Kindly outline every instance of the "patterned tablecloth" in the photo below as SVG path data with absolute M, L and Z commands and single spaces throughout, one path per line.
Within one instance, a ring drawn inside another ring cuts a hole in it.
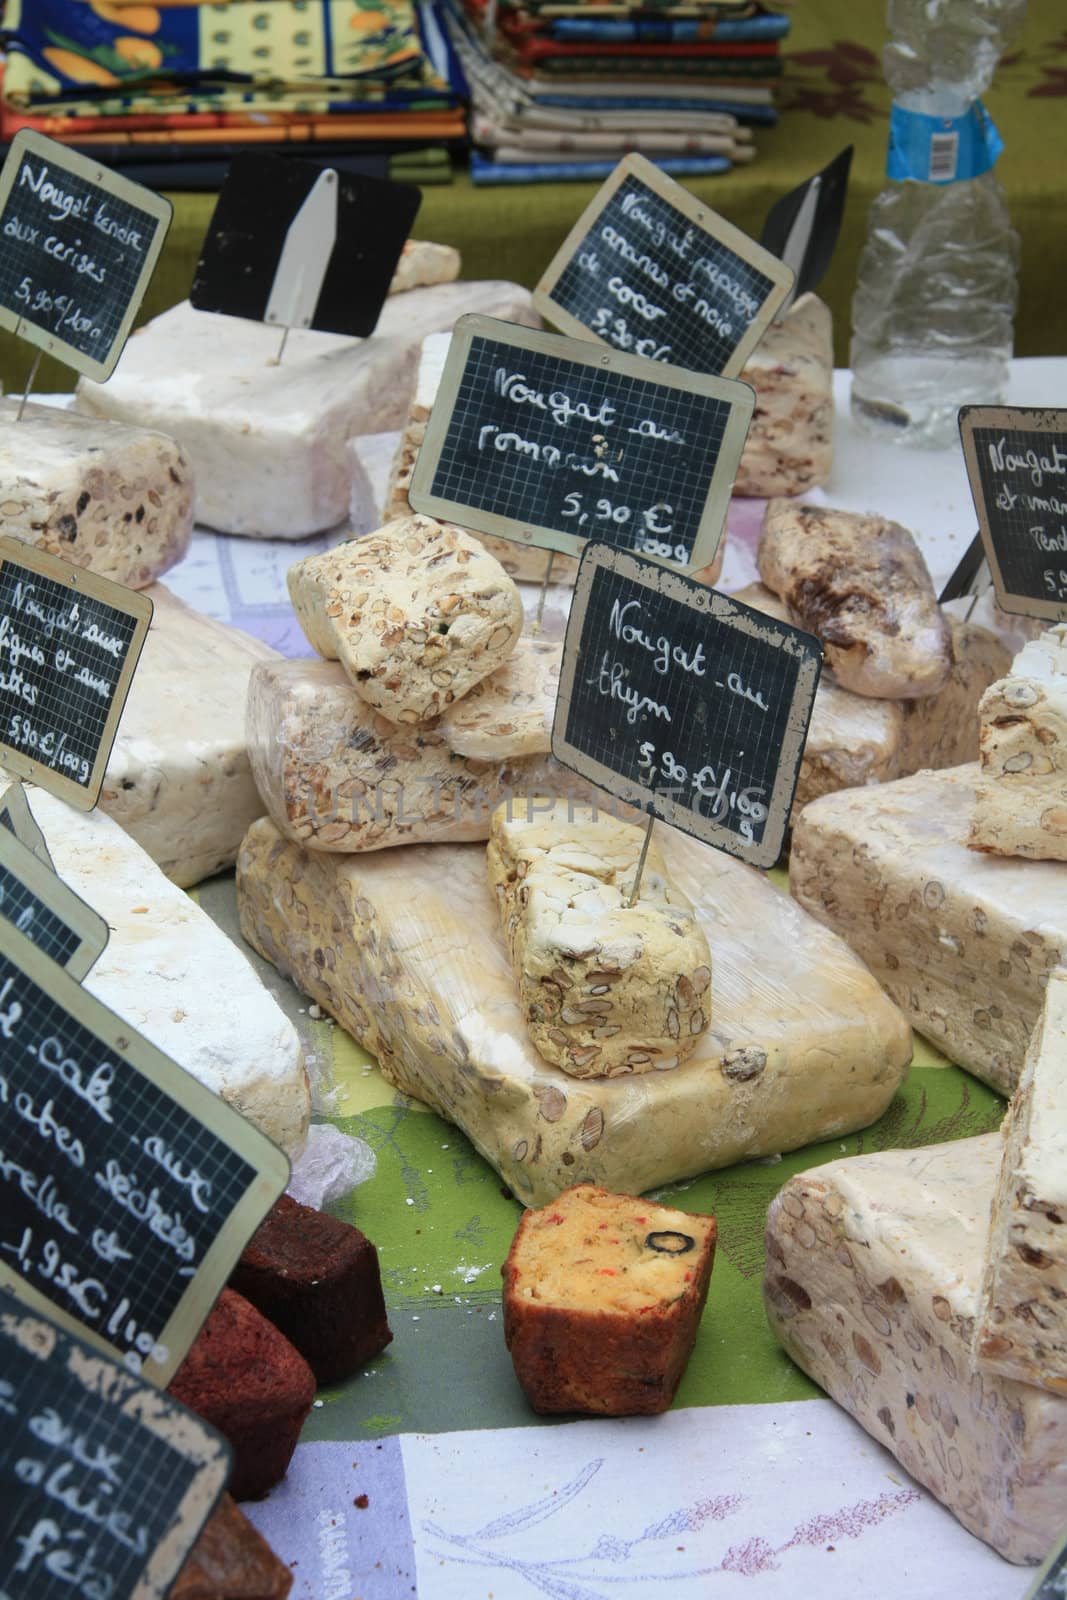
M 500 1268 L 519 1217 L 519 1206 L 460 1132 L 389 1088 L 368 1056 L 263 963 L 251 957 L 306 1042 L 315 1085 L 314 1159 L 366 1145 L 373 1154 L 373 1175 L 329 1205 L 378 1244 L 394 1341 L 357 1379 L 320 1393 L 285 1483 L 248 1511 L 294 1570 L 294 1600 L 533 1600 L 594 1600 L 798 1595 L 896 1597 L 965 1596 L 970 1600 L 1020 1600 L 1029 1579 L 968 1534 L 789 1362 L 766 1329 L 760 1294 L 765 1209 L 785 1176 L 836 1156 L 966 1136 L 996 1127 L 1004 1109 L 999 1097 L 918 1040 L 913 1071 L 882 1120 L 863 1133 L 772 1161 L 737 1167 L 656 1191 L 667 1204 L 718 1214 L 721 1240 L 704 1321 L 674 1409 L 662 1418 L 546 1423 L 530 1413 L 513 1376 L 501 1333 Z M 838 443 L 829 503 L 890 513 L 918 531 L 937 581 L 947 576 L 976 525 L 959 452 L 909 453 L 871 445 L 853 430 L 847 414 L 847 374 L 838 374 Z M 191 553 L 166 581 L 193 606 L 255 633 L 288 654 L 310 654 L 286 600 L 285 569 L 294 559 L 334 542 L 330 535 L 295 546 L 197 534 Z M 734 502 L 724 588 L 750 581 L 761 506 L 755 502 Z M 1060 403 L 1067 361 L 1017 362 L 1011 398 L 1019 403 Z M 200 903 L 237 938 L 232 879 L 220 877 L 196 890 Z M 369 459 L 387 463 L 391 440 L 367 445 Z

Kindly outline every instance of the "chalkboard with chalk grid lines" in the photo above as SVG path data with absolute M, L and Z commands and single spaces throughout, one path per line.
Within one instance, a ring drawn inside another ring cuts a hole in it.
M 659 505 L 671 505 L 669 545 L 685 547 L 680 564 L 688 562 L 707 500 L 715 463 L 732 406 L 726 401 L 535 351 L 476 337 L 472 343 L 430 491 L 437 497 L 469 503 L 494 514 L 580 537 L 595 537 L 627 549 L 639 549 L 644 527 L 643 514 Z M 521 372 L 531 388 L 548 392 L 565 387 L 573 398 L 586 400 L 595 411 L 607 401 L 616 407 L 616 419 L 609 428 L 578 421 L 559 427 L 548 412 L 512 403 L 494 391 L 494 373 L 499 369 Z M 494 424 L 502 435 L 517 433 L 540 448 L 549 445 L 594 461 L 598 433 L 609 443 L 603 459 L 619 480 L 553 468 L 518 450 L 479 449 L 480 430 Z M 686 443 L 677 445 L 627 434 L 626 429 L 645 419 L 684 436 Z M 597 514 L 599 501 L 628 506 L 632 515 L 623 525 Z M 582 511 L 568 517 L 568 496 L 580 495 Z M 660 526 L 666 513 L 652 520 Z
M 974 425 L 971 431 L 986 520 L 999 566 L 1003 592 L 1059 606 L 1061 616 L 1067 620 L 1067 469 L 1061 474 L 1040 474 L 1043 482 L 1035 483 L 1032 467 L 1022 466 L 996 471 L 989 452 L 1001 443 L 1014 456 L 1026 457 L 1029 450 L 1046 457 L 1057 448 L 1067 466 L 1067 411 L 1060 412 L 1061 431 L 1025 427 L 1028 411 L 1022 407 L 1015 412 L 1016 423 L 1014 427 Z M 1061 542 L 1064 548 L 1042 549 L 1035 538 L 1038 529 L 1051 540 Z M 1014 497 L 1014 505 L 1007 506 L 997 500 L 1005 489 Z
M 566 650 L 578 649 L 562 738 L 572 750 L 610 770 L 623 781 L 622 798 L 640 800 L 624 786 L 640 786 L 671 804 L 670 813 L 654 803 L 650 809 L 672 823 L 756 864 L 773 864 L 780 850 L 821 662 L 821 648 L 814 637 L 766 617 L 677 573 L 666 574 L 672 588 L 697 600 L 697 608 L 659 589 L 662 570 L 628 559 L 637 576 L 595 563 L 587 598 L 579 605 L 580 647 L 569 627 Z M 706 666 L 702 677 L 673 664 L 665 674 L 654 669 L 654 652 L 621 644 L 611 624 L 613 606 L 637 600 L 641 609 L 625 616 L 653 640 L 666 637 L 691 660 L 701 646 Z M 693 776 L 710 765 L 720 783 L 729 770 L 731 792 L 760 802 L 769 813 L 762 821 L 751 821 L 752 843 L 741 836 L 742 810 L 701 795 L 692 784 Z M 622 661 L 626 669 L 625 686 L 669 709 L 670 721 L 645 708 L 630 723 L 626 705 L 601 691 L 602 665 Z M 811 668 L 807 697 L 801 695 L 800 724 L 791 742 L 795 750 L 786 771 L 782 751 L 797 713 L 798 686 L 805 665 Z M 728 676 L 734 673 L 767 704 L 764 712 L 728 687 Z M 645 743 L 654 746 L 656 776 L 640 761 Z M 755 620 L 756 633 L 748 632 L 726 619 L 741 614 Z M 675 781 L 668 756 L 687 773 L 684 783 Z M 583 562 L 598 560 L 596 547 L 588 547 Z M 568 759 L 553 736 L 553 753 Z
M 124 1354 L 135 1345 L 125 1332 L 128 1320 L 157 1339 L 189 1286 L 183 1267 L 196 1268 L 255 1175 L 255 1169 L 225 1141 L 90 1030 L 9 955 L 0 955 L 0 1018 L 16 1002 L 22 1011 L 0 1055 L 0 1140 L 7 1160 L 40 1177 L 50 1174 L 78 1227 L 77 1236 L 51 1223 L 17 1182 L 5 1182 L 0 1210 L 0 1263 Z M 194 1259 L 188 1262 L 135 1218 L 96 1178 L 113 1159 L 144 1194 L 156 1189 L 162 1209 L 181 1214 L 197 1245 Z M 52 1239 L 79 1283 L 91 1278 L 103 1284 L 103 1307 L 95 1318 L 85 1315 L 75 1300 L 38 1268 L 45 1239 Z M 56 1040 L 48 1055 L 77 1063 L 84 1083 L 101 1063 L 111 1072 L 109 1122 L 58 1071 L 41 1060 L 43 1042 Z M 211 1186 L 207 1213 L 195 1209 L 188 1189 L 141 1149 L 143 1138 L 156 1134 L 186 1167 L 194 1166 Z M 49 1101 L 53 1120 L 69 1129 L 84 1146 L 84 1163 L 78 1166 L 42 1136 L 15 1104 L 19 1095 L 29 1095 L 38 1117 Z M 116 1232 L 133 1255 L 131 1260 L 104 1261 L 92 1245 L 93 1229 Z M 129 1301 L 117 1330 L 107 1326 L 124 1301 Z
M 36 702 L 32 706 L 22 695 L 0 685 L 0 745 L 7 744 L 23 755 L 53 767 L 60 774 L 88 789 L 114 699 L 75 681 L 72 673 L 59 673 L 53 665 L 38 666 L 24 659 L 17 664 L 24 678 L 36 691 Z M 0 560 L 0 615 L 17 617 L 21 637 L 40 645 L 48 663 L 53 663 L 57 647 L 66 646 L 77 655 L 78 664 L 92 669 L 94 664 L 117 684 L 125 658 L 138 627 L 138 618 L 37 572 L 21 568 L 15 560 Z M 121 655 L 97 652 L 86 640 L 58 631 L 49 635 L 45 626 L 15 605 L 15 592 L 18 584 L 32 585 L 34 599 L 43 608 L 63 613 L 76 603 L 84 626 L 95 622 L 101 632 L 121 641 Z M 56 747 L 85 765 L 55 764 L 23 737 L 25 722 L 38 731 L 54 730 Z
M 0 305 L 12 316 L 44 330 L 94 362 L 104 362 L 127 317 L 154 251 L 151 247 L 161 228 L 161 217 L 71 169 L 69 154 L 57 146 L 57 166 L 33 149 L 22 153 L 0 217 Z M 57 209 L 39 204 L 23 174 L 37 176 L 47 166 L 49 180 L 76 201 L 84 201 L 91 212 L 101 205 L 115 228 L 136 230 L 142 241 L 141 249 L 93 225 L 89 216 L 57 215 Z M 100 282 L 43 247 L 52 238 L 57 249 L 70 248 L 72 260 L 84 254 L 104 276 Z M 12 225 L 17 220 L 24 230 L 36 227 L 38 236 L 32 240 L 16 236 Z M 103 175 L 124 190 L 135 187 L 113 173 Z M 33 309 L 37 294 L 52 298 L 53 306 Z M 75 304 L 88 322 L 83 328 L 70 312 Z M 28 279 L 32 287 L 29 301 L 19 289 Z M 65 308 L 54 306 L 57 298 L 69 302 Z
M 680 259 L 665 245 L 656 245 L 647 231 L 629 220 L 622 207 L 627 194 L 636 193 L 644 210 L 667 230 L 682 234 L 693 224 L 633 175 L 618 190 L 596 220 L 587 248 L 595 253 L 599 263 L 599 275 L 591 273 L 575 253 L 552 289 L 552 298 L 606 342 L 629 350 L 612 331 L 615 320 L 622 317 L 630 333 L 670 348 L 660 359 L 692 370 L 713 374 L 722 372 L 754 317 L 735 307 L 733 300 L 696 272 L 686 272 Z M 694 252 L 727 271 L 740 288 L 750 293 L 758 308 L 774 287 L 769 278 L 721 242 L 703 234 Z M 645 272 L 624 259 L 600 238 L 602 228 L 613 228 L 641 255 L 662 268 L 674 282 L 688 275 L 696 291 L 689 303 L 680 303 L 668 289 L 660 289 Z M 611 294 L 607 283 L 614 276 L 667 312 L 665 318 L 648 321 Z M 694 307 L 701 298 L 730 324 L 732 331 L 727 335 L 711 325 Z M 607 320 L 599 316 L 602 307 L 612 314 Z
M 197 1475 L 197 1464 L 106 1396 L 95 1392 L 72 1371 L 68 1353 L 77 1342 L 58 1330 L 47 1359 L 0 1327 L 0 1498 L 4 1536 L 0 1544 L 0 1591 L 12 1600 L 69 1600 L 72 1595 L 98 1592 L 72 1584 L 72 1573 L 82 1566 L 106 1575 L 109 1592 L 120 1598 L 131 1594 L 154 1552 L 174 1520 L 175 1510 Z M 80 1502 L 100 1504 L 127 1536 L 125 1540 L 65 1509 L 60 1498 L 48 1498 L 23 1463 L 43 1462 L 49 1477 L 67 1464 L 58 1488 L 81 1489 Z M 81 1458 L 106 1461 L 111 1471 L 95 1475 L 67 1452 L 46 1442 L 62 1429 L 70 1439 L 81 1439 Z M 49 1550 L 70 1550 L 71 1562 L 49 1568 L 44 1558 Z M 18 1312 L 16 1304 L 0 1291 L 0 1312 Z M 143 1530 L 144 1552 L 138 1550 L 138 1530 Z M 52 1529 L 38 1526 L 46 1518 Z

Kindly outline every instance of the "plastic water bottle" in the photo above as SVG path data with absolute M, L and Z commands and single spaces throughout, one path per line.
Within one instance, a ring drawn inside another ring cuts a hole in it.
M 957 407 L 969 403 L 995 403 L 1004 394 L 1011 351 L 1019 246 L 993 166 L 1003 144 L 978 97 L 989 87 L 998 58 L 1022 25 L 1027 0 L 888 0 L 887 17 L 891 38 L 882 60 L 893 95 L 887 174 L 890 181 L 872 205 L 852 308 L 852 412 L 864 430 L 905 443 L 944 445 L 955 439 Z

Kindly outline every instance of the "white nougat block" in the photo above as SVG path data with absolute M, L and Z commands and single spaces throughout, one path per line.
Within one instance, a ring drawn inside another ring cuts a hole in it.
M 388 1080 L 459 1125 L 525 1204 L 541 1204 L 580 1180 L 639 1194 L 665 1182 L 853 1131 L 881 1116 L 899 1086 L 911 1054 L 911 1031 L 858 960 L 754 870 L 668 827 L 657 833 L 668 870 L 689 894 L 711 949 L 713 1018 L 687 1061 L 670 1071 L 605 1079 L 574 1079 L 541 1058 L 528 1037 L 481 846 L 435 844 L 347 856 L 300 849 L 263 818 L 247 834 L 238 860 L 238 902 L 244 936 L 376 1056 Z
M 144 588 L 178 562 L 188 549 L 193 525 L 193 474 L 188 456 L 173 439 L 142 426 L 140 418 L 130 418 L 130 425 L 84 417 L 50 406 L 29 403 L 17 423 L 18 400 L 0 401 L 0 531 L 134 589 Z
M 974 764 L 824 796 L 808 805 L 795 823 L 790 856 L 790 890 L 801 905 L 850 943 L 915 1026 L 949 1057 L 1008 1095 L 1017 1085 L 1031 1033 L 1038 1020 L 1049 972 L 1067 957 L 1067 868 L 1062 864 L 995 858 L 971 852 L 966 844 L 978 770 Z
M 970 848 L 1005 856 L 1067 861 L 1067 624 L 1060 624 L 1025 645 L 1002 681 L 995 683 L 981 701 L 981 769 L 969 839 Z
M 259 661 L 276 659 L 276 651 L 246 633 L 206 617 L 187 606 L 161 584 L 148 591 L 154 607 L 152 621 L 109 759 L 99 805 L 132 836 L 172 881 L 186 888 L 234 863 L 240 842 L 250 823 L 264 811 L 251 771 L 245 740 L 245 710 L 251 669 Z
M 969 1529 L 1014 1563 L 1040 1563 L 1061 1531 L 1067 1502 L 1067 1399 L 978 1369 L 971 1346 L 1000 1149 L 998 1133 L 914 1150 L 895 1150 L 835 1161 L 790 1178 L 773 1202 L 768 1213 L 765 1300 L 770 1325 L 790 1356 Z
M 109 944 L 84 981 L 84 987 L 209 1089 L 219 1095 L 293 1156 L 302 1147 L 309 1122 L 310 1094 L 297 1032 L 252 970 L 243 953 L 187 895 L 168 880 L 135 841 L 102 812 L 79 813 L 42 790 L 30 788 L 27 795 L 58 875 L 109 923 Z
M 492 811 L 509 797 L 530 795 L 539 810 L 555 795 L 590 801 L 599 791 L 543 753 L 479 761 L 456 755 L 441 722 L 417 725 L 390 723 L 360 696 L 337 663 L 308 660 L 281 660 L 257 665 L 250 680 L 246 732 L 252 770 L 267 812 L 286 837 L 311 849 L 342 853 L 379 850 L 415 842 L 440 843 L 488 839 Z
M 349 509 L 351 466 L 346 444 L 354 436 L 402 427 L 409 410 L 419 346 L 428 333 L 451 328 L 458 317 L 472 311 L 537 325 L 528 291 L 506 282 L 443 283 L 393 296 L 385 303 L 374 337 L 363 340 L 310 330 L 292 330 L 279 363 L 279 330 L 261 323 L 194 310 L 187 301 L 164 312 L 131 338 L 111 379 L 103 386 L 82 378 L 75 401 L 79 411 L 157 427 L 179 440 L 193 462 L 197 477 L 196 520 L 220 531 L 251 536 L 299 538 L 343 522 Z
M 1061 968 L 1050 974 L 1043 1013 L 1032 1038 L 1020 1084 L 1006 1118 L 1004 1150 L 993 1203 L 992 1224 L 979 1305 L 975 1344 L 979 1367 L 1067 1396 L 1067 970 Z

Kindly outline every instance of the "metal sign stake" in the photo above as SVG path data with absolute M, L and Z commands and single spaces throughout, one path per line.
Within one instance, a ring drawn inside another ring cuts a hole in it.
M 650 813 L 647 826 L 638 861 L 633 885 L 627 905 L 628 909 L 633 907 L 637 899 L 655 821 L 655 815 Z
M 548 558 L 543 578 L 535 619 L 532 630 L 535 634 L 540 632 L 546 600 L 548 590 L 555 557 L 555 551 L 550 549 L 548 553 Z
M 21 397 L 15 419 L 16 423 L 22 419 L 24 409 L 38 371 L 42 357 L 43 351 L 38 347 L 27 379 L 25 389 Z

